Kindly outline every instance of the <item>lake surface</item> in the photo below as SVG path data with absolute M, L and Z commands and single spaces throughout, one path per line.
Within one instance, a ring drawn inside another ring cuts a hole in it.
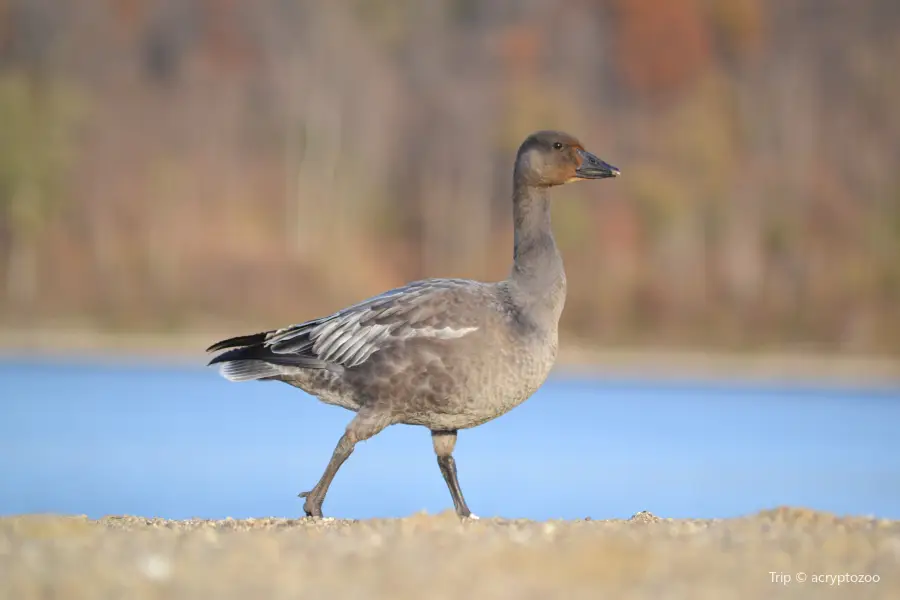
M 478 515 L 514 518 L 626 518 L 642 509 L 667 517 L 731 517 L 785 504 L 838 512 L 900 519 L 900 390 L 741 383 L 683 382 L 552 376 L 533 398 L 500 419 L 461 433 L 455 454 L 467 503 Z M 314 486 L 352 413 L 319 403 L 300 391 L 279 383 L 228 383 L 206 368 L 76 361 L 0 359 L 0 514 L 43 512 L 210 518 L 302 515 L 302 501 L 295 495 Z M 349 518 L 404 516 L 423 509 L 433 513 L 453 507 L 436 464 L 427 429 L 395 425 L 358 447 L 337 476 L 324 506 L 325 515 Z

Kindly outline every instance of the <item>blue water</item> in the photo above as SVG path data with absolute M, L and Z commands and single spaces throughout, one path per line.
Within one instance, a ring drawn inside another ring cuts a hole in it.
M 803 385 L 718 384 L 552 377 L 529 401 L 500 419 L 460 434 L 456 452 L 461 484 L 471 509 L 482 516 L 545 518 L 621 518 L 644 509 L 666 517 L 729 517 L 786 504 L 836 512 L 900 518 L 900 389 L 853 389 Z M 0 360 L 0 514 L 47 511 L 90 515 L 129 514 L 174 518 L 201 517 L 299 516 L 303 505 L 295 494 L 313 487 L 352 413 L 319 402 L 281 383 L 230 383 L 219 378 L 214 369 L 38 360 Z M 359 446 L 337 476 L 324 506 L 326 515 L 351 518 L 402 516 L 424 509 L 434 513 L 453 506 L 435 461 L 428 432 L 421 427 L 394 426 Z

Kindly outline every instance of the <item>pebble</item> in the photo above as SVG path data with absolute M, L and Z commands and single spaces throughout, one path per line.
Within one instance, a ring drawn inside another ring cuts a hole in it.
M 139 566 L 142 573 L 148 578 L 155 581 L 166 581 L 171 575 L 172 570 L 171 563 L 167 558 L 157 554 L 152 554 L 143 558 Z

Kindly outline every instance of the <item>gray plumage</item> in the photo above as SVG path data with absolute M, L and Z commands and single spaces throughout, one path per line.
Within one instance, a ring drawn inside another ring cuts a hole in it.
M 321 504 L 336 472 L 358 441 L 367 439 L 391 424 L 421 425 L 430 429 L 438 462 L 459 515 L 471 516 L 459 486 L 452 454 L 458 430 L 473 427 L 500 416 L 527 399 L 544 382 L 556 359 L 558 323 L 566 297 L 566 280 L 563 265 L 551 231 L 549 188 L 573 181 L 617 176 L 619 171 L 586 151 L 575 138 L 560 132 L 543 131 L 530 135 L 517 152 L 514 174 L 513 210 L 515 231 L 514 261 L 510 276 L 502 282 L 488 283 L 459 279 L 431 279 L 414 282 L 366 300 L 325 317 L 271 331 L 224 340 L 208 348 L 220 352 L 209 364 L 219 364 L 223 376 L 233 381 L 278 380 L 300 388 L 326 403 L 341 406 L 357 413 L 340 440 L 327 469 L 312 491 L 303 493 L 306 515 L 321 516 Z

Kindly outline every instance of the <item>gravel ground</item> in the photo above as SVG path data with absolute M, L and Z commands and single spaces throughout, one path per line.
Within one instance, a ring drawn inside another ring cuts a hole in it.
M 274 598 L 508 599 L 578 598 L 655 599 L 900 598 L 900 521 L 837 516 L 803 509 L 780 508 L 741 518 L 718 520 L 665 520 L 645 512 L 626 520 L 535 521 L 491 519 L 461 521 L 451 513 L 362 521 L 323 519 L 169 520 L 124 516 L 97 519 L 36 515 L 0 518 L 0 597 L 25 600 L 33 598 L 168 598 Z

